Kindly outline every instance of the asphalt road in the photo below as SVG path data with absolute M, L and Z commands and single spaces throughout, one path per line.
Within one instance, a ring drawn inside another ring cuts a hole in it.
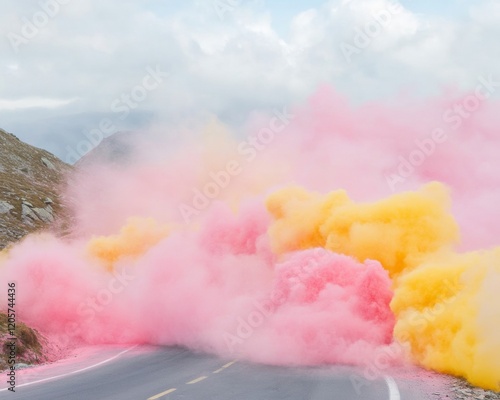
M 425 398 L 419 388 L 386 376 L 376 380 L 366 380 L 360 370 L 346 367 L 292 368 L 259 365 L 241 361 L 223 360 L 213 355 L 199 354 L 183 348 L 167 348 L 143 349 L 138 347 L 117 351 L 102 359 L 90 360 L 80 366 L 73 361 L 52 369 L 36 368 L 20 371 L 15 394 L 6 390 L 6 375 L 3 371 L 0 399 L 31 400 L 89 400 L 94 399 L 125 400 L 215 399 L 220 400 L 272 400 L 276 399 L 317 400 L 347 400 L 351 399 L 388 400 L 421 400 Z

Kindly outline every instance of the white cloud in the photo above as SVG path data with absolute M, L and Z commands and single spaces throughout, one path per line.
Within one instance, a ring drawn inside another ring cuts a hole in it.
M 500 3 L 495 0 L 489 0 L 472 5 L 471 10 L 471 15 L 476 22 L 480 23 L 484 23 L 490 25 L 497 25 L 500 20 Z
M 73 99 L 54 99 L 46 98 L 28 97 L 30 98 L 14 99 L 16 100 L 8 99 L 4 99 L 0 98 L 0 111 L 16 111 L 26 109 L 37 108 L 41 108 L 52 109 L 62 107 L 74 102 L 78 99 L 75 98 Z
M 289 37 L 280 37 L 272 28 L 273 14 L 248 2 L 242 2 L 221 19 L 214 9 L 201 1 L 186 1 L 181 8 L 158 12 L 156 2 L 82 0 L 76 5 L 68 4 L 32 39 L 14 52 L 5 37 L 9 33 L 22 31 L 22 17 L 30 18 L 39 8 L 38 2 L 22 3 L 3 2 L 0 6 L 0 24 L 5 41 L 1 41 L 0 118 L 7 120 L 4 111 L 17 110 L 17 114 L 8 116 L 9 130 L 16 131 L 16 126 L 26 126 L 27 116 L 21 110 L 37 107 L 52 107 L 51 120 L 73 114 L 86 115 L 107 114 L 114 117 L 109 105 L 114 99 L 131 90 L 143 76 L 146 67 L 158 65 L 171 73 L 171 78 L 143 102 L 134 112 L 154 112 L 160 119 L 185 118 L 208 111 L 229 118 L 245 114 L 255 108 L 270 108 L 300 101 L 314 91 L 319 83 L 329 83 L 357 101 L 391 95 L 406 87 L 430 94 L 443 86 L 457 83 L 464 89 L 473 88 L 479 76 L 500 71 L 500 59 L 494 56 L 500 31 L 500 10 L 497 0 L 479 0 L 470 6 L 470 18 L 457 20 L 452 17 L 415 14 L 404 8 L 362 49 L 347 62 L 340 46 L 343 42 L 352 43 L 357 33 L 374 20 L 374 13 L 387 10 L 394 0 L 329 0 L 321 8 L 307 10 L 291 20 Z M 64 141 L 80 140 L 65 134 Z M 56 100 L 76 98 L 79 102 Z M 39 121 L 31 121 L 35 130 Z

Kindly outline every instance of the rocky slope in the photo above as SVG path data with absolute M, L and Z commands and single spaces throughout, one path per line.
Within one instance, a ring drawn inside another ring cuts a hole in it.
M 60 205 L 59 188 L 64 183 L 65 175 L 72 168 L 47 151 L 39 149 L 22 142 L 15 136 L 0 129 L 0 250 L 4 248 L 10 243 L 17 241 L 29 233 L 46 227 L 53 223 L 57 214 L 61 209 Z
M 59 190 L 65 181 L 65 176 L 72 168 L 48 152 L 34 147 L 22 142 L 14 135 L 0 129 L 0 251 L 31 232 L 52 226 L 61 210 Z M 46 340 L 35 330 L 27 326 L 20 321 L 16 321 L 16 336 L 18 340 L 16 348 L 16 357 L 17 367 L 26 364 L 38 363 L 50 360 L 46 350 L 49 345 Z M 4 312 L 5 304 L 0 304 L 0 370 L 7 368 L 8 343 L 7 316 Z

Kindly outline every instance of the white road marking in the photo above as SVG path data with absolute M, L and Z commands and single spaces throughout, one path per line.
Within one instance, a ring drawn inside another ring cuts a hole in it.
M 68 373 L 46 378 L 36 381 L 26 383 L 18 385 L 16 385 L 16 388 L 31 385 L 48 381 L 68 376 L 92 369 L 109 362 L 115 359 L 133 349 L 139 345 L 135 345 L 131 347 L 110 358 L 93 365 L 74 371 Z M 0 389 L 0 392 L 8 390 L 8 388 Z
M 385 376 L 384 379 L 388 387 L 389 391 L 389 400 L 399 400 L 401 399 L 399 390 L 397 385 L 395 381 L 392 377 L 388 376 Z
M 222 367 L 215 371 L 213 371 L 214 374 L 222 372 L 223 370 L 229 367 L 235 363 L 237 361 L 232 361 L 228 363 L 223 366 Z
M 155 400 L 168 394 L 173 392 L 177 390 L 176 388 L 173 388 L 168 390 L 153 396 L 147 399 L 148 400 Z
M 155 400 L 166 395 L 175 391 L 177 389 L 173 388 L 149 398 L 146 400 Z M 204 380 L 208 378 L 208 376 L 201 376 L 188 382 L 185 383 L 189 385 L 194 384 L 195 384 Z M 217 373 L 221 372 L 235 363 L 237 361 L 231 361 L 224 365 L 219 369 L 213 372 L 214 374 Z
M 186 383 L 187 384 L 194 384 L 199 382 L 207 378 L 207 376 L 202 376 Z

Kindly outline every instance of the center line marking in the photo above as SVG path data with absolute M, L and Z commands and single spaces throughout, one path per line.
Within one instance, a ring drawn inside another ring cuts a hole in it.
M 147 399 L 148 400 L 155 400 L 166 395 L 167 394 L 171 393 L 177 390 L 175 389 L 177 388 L 173 388 L 168 390 L 153 396 Z
M 186 383 L 187 384 L 194 384 L 199 382 L 207 378 L 207 376 L 202 376 Z
M 221 372 L 225 369 L 229 367 L 235 363 L 237 361 L 232 361 L 228 363 L 223 366 L 219 369 L 215 371 L 212 372 L 215 374 Z

